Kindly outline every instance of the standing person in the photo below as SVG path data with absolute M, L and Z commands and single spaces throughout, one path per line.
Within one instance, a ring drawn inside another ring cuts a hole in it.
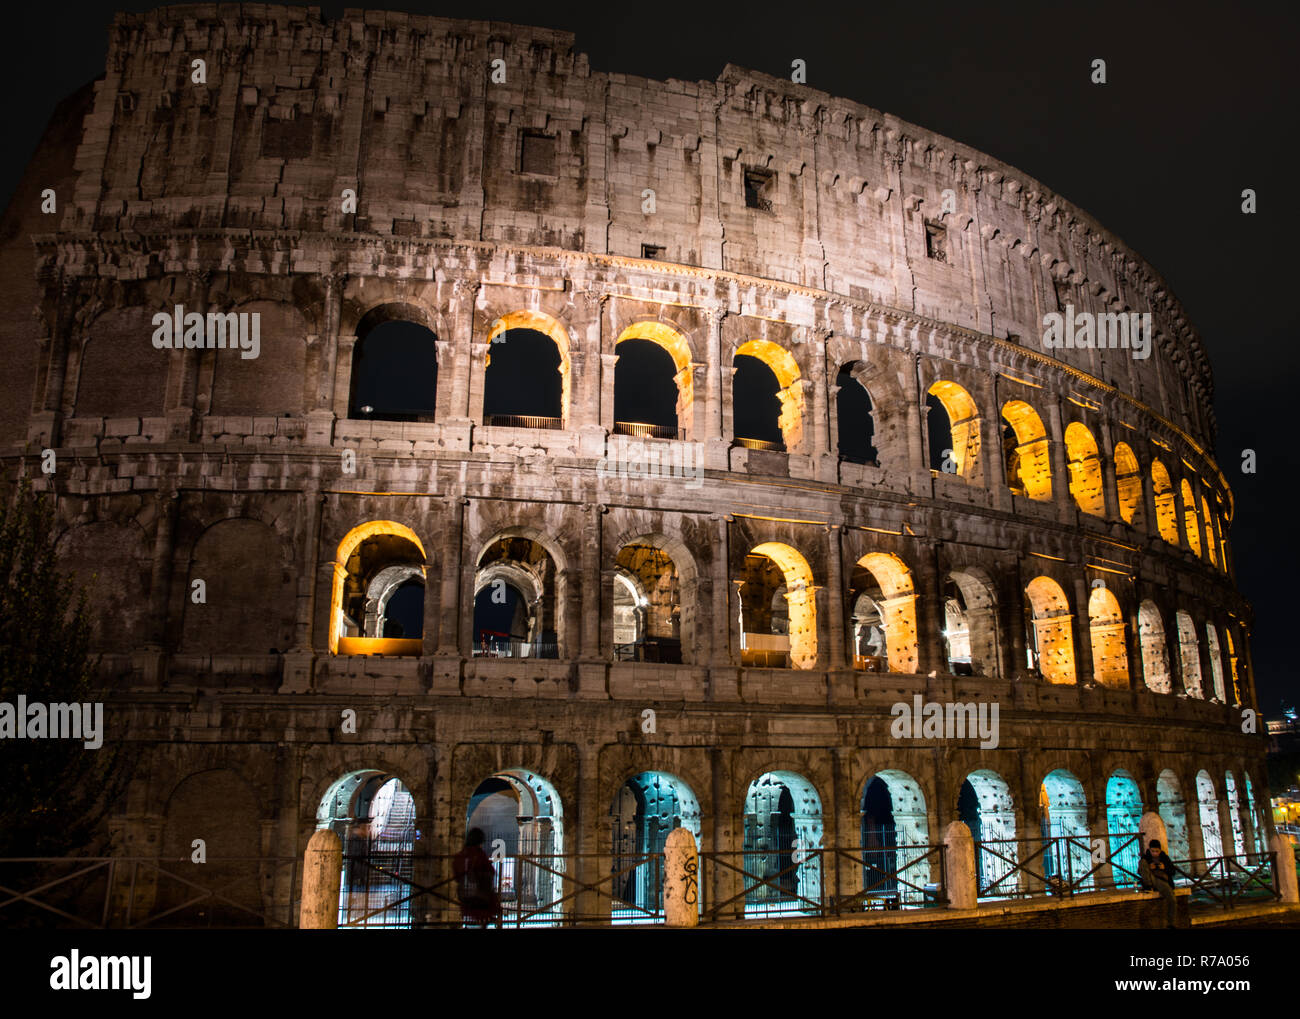
M 495 885 L 495 871 L 490 859 L 482 848 L 485 837 L 483 831 L 477 827 L 468 831 L 465 847 L 453 858 L 453 871 L 463 918 L 471 925 L 486 928 L 494 918 L 501 927 L 501 908 Z
M 1176 928 L 1176 901 L 1173 883 L 1177 870 L 1169 856 L 1163 850 L 1159 840 L 1152 839 L 1140 859 L 1139 875 L 1145 883 L 1156 891 L 1165 900 L 1167 921 L 1167 928 Z

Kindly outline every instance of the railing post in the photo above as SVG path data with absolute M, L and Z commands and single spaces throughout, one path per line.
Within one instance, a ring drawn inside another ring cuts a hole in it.
M 668 834 L 663 854 L 665 923 L 670 927 L 697 927 L 699 922 L 698 853 L 694 836 L 688 829 L 678 827 Z
M 978 886 L 975 867 L 974 841 L 969 828 L 964 822 L 954 821 L 949 824 L 944 835 L 944 877 L 949 909 L 975 909 L 978 904 Z
M 336 929 L 338 925 L 339 900 L 342 865 L 342 846 L 338 836 L 326 827 L 315 832 L 310 839 L 304 858 L 303 891 L 299 925 L 301 929 Z

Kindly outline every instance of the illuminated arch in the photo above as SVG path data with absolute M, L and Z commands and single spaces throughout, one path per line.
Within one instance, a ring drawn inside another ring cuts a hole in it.
M 1227 697 L 1225 688 L 1221 652 L 1217 629 L 1212 622 L 1206 622 L 1207 651 L 1210 664 L 1211 680 L 1215 699 L 1222 703 L 1227 703 Z
M 1196 775 L 1196 789 L 1202 840 L 1202 856 L 1207 859 L 1214 859 L 1223 856 L 1223 845 L 1218 806 L 1218 799 L 1214 783 L 1208 771 L 1202 770 Z
M 1195 500 L 1191 485 L 1185 477 L 1181 482 L 1180 488 L 1184 515 L 1184 529 L 1186 533 L 1189 548 L 1198 558 L 1202 558 L 1202 549 L 1199 522 Z
M 1243 693 L 1238 658 L 1232 633 L 1232 626 L 1225 626 L 1224 635 L 1226 640 L 1229 671 L 1232 687 L 1233 702 L 1234 706 L 1238 706 L 1244 703 Z
M 1176 547 L 1180 544 L 1176 516 L 1176 499 L 1168 472 L 1159 459 L 1152 459 L 1151 472 L 1157 527 L 1159 534 L 1168 543 Z
M 1086 795 L 1080 780 L 1066 769 L 1056 769 L 1047 775 L 1040 786 L 1039 799 L 1041 831 L 1044 839 L 1057 839 L 1042 855 L 1045 876 L 1078 883 L 1077 887 L 1087 889 L 1093 886 L 1090 833 L 1088 828 Z
M 1036 501 L 1049 501 L 1052 497 L 1052 485 L 1049 443 L 1045 427 L 1038 413 L 1025 401 L 1011 400 L 1002 407 L 1002 417 L 1009 434 L 1004 430 L 1004 458 L 1006 470 L 1006 482 L 1013 492 Z
M 1026 588 L 1033 616 L 1033 630 L 1040 672 L 1044 679 L 1053 684 L 1076 684 L 1075 655 L 1071 627 L 1072 618 L 1068 601 L 1062 588 L 1056 581 L 1043 575 L 1031 581 Z
M 786 449 L 792 452 L 800 445 L 803 433 L 804 409 L 804 397 L 799 368 L 793 356 L 780 345 L 768 340 L 756 339 L 739 345 L 733 357 L 748 356 L 757 358 L 771 370 L 777 381 L 779 389 L 776 395 L 780 404 L 778 423 Z
M 1076 420 L 1068 425 L 1064 434 L 1069 475 L 1069 491 L 1081 511 L 1093 516 L 1104 517 L 1105 509 L 1101 462 L 1096 441 L 1089 429 Z
M 803 776 L 791 771 L 770 771 L 750 782 L 744 802 L 744 838 L 745 872 L 765 878 L 767 885 L 756 879 L 746 879 L 746 913 L 806 912 L 806 900 L 816 900 L 821 893 L 821 854 L 807 851 L 822 849 L 824 826 L 821 800 L 813 784 Z
M 1181 666 L 1184 688 L 1189 696 L 1200 699 L 1204 698 L 1198 640 L 1195 626 L 1189 614 L 1181 610 L 1176 613 L 1176 623 L 1179 641 Z
M 630 340 L 642 340 L 654 344 L 670 356 L 673 363 L 673 380 L 677 393 L 675 410 L 678 434 L 689 438 L 692 421 L 692 410 L 694 399 L 694 380 L 690 346 L 684 335 L 674 328 L 662 322 L 652 320 L 634 323 L 626 327 L 615 340 L 616 353 L 618 345 Z M 662 376 L 656 368 L 654 383 L 656 387 L 663 385 Z M 617 408 L 615 414 L 616 428 L 621 424 L 625 429 L 631 422 L 621 422 Z M 617 388 L 615 396 L 617 406 L 619 396 Z
M 969 664 L 969 674 L 991 676 L 1000 675 L 998 648 L 998 625 L 993 583 L 985 570 L 975 566 L 967 566 L 949 573 L 945 584 L 944 633 L 950 670 L 955 674 L 962 665 Z
M 868 571 L 879 587 L 881 594 L 880 604 L 889 671 L 900 673 L 916 673 L 918 665 L 918 643 L 914 585 L 911 572 L 900 558 L 889 553 L 873 552 L 860 557 L 857 566 Z
M 1176 861 L 1186 861 L 1189 856 L 1189 837 L 1185 803 L 1178 778 L 1171 769 L 1163 769 L 1157 780 L 1158 813 L 1165 824 L 1168 844 L 1165 848 L 1172 859 Z
M 1246 850 L 1242 817 L 1237 786 L 1232 772 L 1229 770 L 1224 773 L 1225 797 L 1228 806 L 1229 820 L 1231 830 L 1233 855 L 1240 859 L 1244 856 Z
M 1106 808 L 1107 830 L 1111 856 L 1112 879 L 1118 887 L 1132 887 L 1137 885 L 1139 878 L 1139 848 L 1137 836 L 1143 810 L 1139 786 L 1133 776 L 1125 769 L 1116 769 L 1108 779 L 1106 789 Z
M 1000 775 L 990 769 L 980 769 L 970 773 L 961 785 L 957 804 L 959 817 L 970 829 L 976 849 L 976 866 L 978 878 L 978 893 L 980 897 L 1003 897 L 1017 894 L 1019 873 L 1016 869 L 1019 853 L 1014 801 L 1009 785 Z
M 967 391 L 957 383 L 947 380 L 938 380 L 932 384 L 927 392 L 938 400 L 947 414 L 950 432 L 948 444 L 955 467 L 953 473 L 969 480 L 977 476 L 979 468 L 980 446 L 980 420 L 977 406 Z
M 350 530 L 339 543 L 333 565 L 333 577 L 330 614 L 329 647 L 331 653 L 337 654 L 343 629 L 343 606 L 344 588 L 347 576 L 347 563 L 360 544 L 368 538 L 379 536 L 391 536 L 407 540 L 418 550 L 422 564 L 428 559 L 418 536 L 408 526 L 389 520 L 377 520 L 364 523 Z M 425 573 L 422 565 L 421 574 Z
M 1137 459 L 1131 448 L 1126 443 L 1120 442 L 1114 446 L 1114 467 L 1116 478 L 1118 509 L 1124 523 L 1134 524 L 1142 518 L 1143 502 L 1143 480 Z
M 859 801 L 861 820 L 861 848 L 863 852 L 863 890 L 869 893 L 896 893 L 903 902 L 924 902 L 926 897 L 924 888 L 931 878 L 931 864 L 927 849 L 930 844 L 928 816 L 924 794 L 917 780 L 907 773 L 896 769 L 887 769 L 876 773 L 864 783 Z
M 789 607 L 790 666 L 799 669 L 815 668 L 817 653 L 815 590 L 812 571 L 806 559 L 797 551 L 788 545 L 778 542 L 765 542 L 752 549 L 751 555 L 765 556 L 773 561 L 781 571 L 785 581 L 785 597 Z
M 1126 628 L 1117 598 L 1108 588 L 1098 586 L 1091 590 L 1088 606 L 1094 679 L 1102 685 L 1117 688 L 1127 688 L 1129 684 L 1129 670 L 1126 639 Z
M 1208 498 L 1202 494 L 1201 502 L 1202 508 L 1202 517 L 1205 522 L 1205 540 L 1207 556 L 1212 566 L 1218 568 L 1219 564 L 1215 539 L 1214 520 Z
M 561 378 L 561 423 L 567 427 L 571 400 L 571 375 L 570 340 L 564 327 L 553 317 L 543 312 L 526 310 L 516 310 L 497 318 L 489 329 L 486 342 L 490 345 L 500 336 L 513 330 L 529 330 L 545 335 L 553 341 L 559 354 L 560 362 L 558 370 Z M 485 362 L 485 373 L 491 356 L 491 346 Z
M 1167 642 L 1162 620 L 1158 607 L 1151 600 L 1144 600 L 1139 609 L 1139 633 L 1143 670 L 1143 678 L 1148 689 L 1158 693 L 1170 693 L 1172 689 Z

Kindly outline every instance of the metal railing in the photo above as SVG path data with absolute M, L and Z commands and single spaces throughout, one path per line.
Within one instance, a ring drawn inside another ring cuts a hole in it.
M 736 446 L 754 450 L 762 450 L 782 452 L 786 452 L 786 447 L 784 441 L 773 441 L 736 437 L 733 441 L 733 445 Z
M 559 430 L 563 428 L 562 418 L 540 416 L 488 414 L 484 418 L 484 426 Z
M 707 921 L 780 917 L 831 917 L 883 909 L 909 909 L 939 906 L 948 902 L 943 882 L 944 847 L 940 845 L 905 845 L 883 850 L 879 847 L 863 849 L 816 848 L 784 853 L 763 850 L 707 852 L 699 853 L 700 919 Z
M 557 642 L 533 641 L 495 638 L 482 642 L 473 651 L 473 658 L 529 658 L 552 659 L 558 658 L 558 646 Z
M 36 928 L 47 927 L 93 929 L 120 928 L 270 927 L 287 928 L 296 927 L 295 895 L 301 861 L 296 857 L 270 858 L 211 858 L 199 865 L 188 858 L 71 857 L 63 858 L 0 858 L 0 928 Z
M 1241 858 L 1227 855 L 1174 861 L 1175 865 L 1187 878 L 1187 885 L 1191 890 L 1191 907 L 1218 905 L 1225 909 L 1232 909 L 1241 904 L 1280 900 L 1281 895 L 1278 877 L 1276 853 L 1244 853 Z
M 675 440 L 679 438 L 679 428 L 675 425 L 667 425 L 649 424 L 615 421 L 614 426 L 614 434 L 643 438 L 649 437 Z

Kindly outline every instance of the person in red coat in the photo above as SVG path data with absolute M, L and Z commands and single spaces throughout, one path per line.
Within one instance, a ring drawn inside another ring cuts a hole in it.
M 465 847 L 453 858 L 453 872 L 464 921 L 470 925 L 485 928 L 494 920 L 501 927 L 501 908 L 496 886 L 495 870 L 490 859 L 482 847 L 485 837 L 481 829 L 473 828 L 467 834 Z

